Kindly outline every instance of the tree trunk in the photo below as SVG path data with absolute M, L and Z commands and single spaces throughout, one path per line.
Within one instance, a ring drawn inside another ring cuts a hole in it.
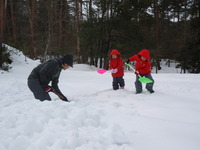
M 76 16 L 76 34 L 77 46 L 76 44 L 77 51 L 76 49 L 77 52 L 76 53 L 78 61 L 79 64 L 81 62 L 80 51 L 80 40 L 79 33 L 80 19 L 80 7 L 79 0 L 76 0 L 76 8 L 75 12 Z
M 30 53 L 30 57 L 34 59 L 36 58 L 36 39 L 35 34 L 36 36 L 35 31 L 35 23 L 36 7 L 36 0 L 32 0 L 28 3 L 29 5 L 28 4 L 29 15 L 29 19 L 31 34 L 31 42 Z
M 43 62 L 47 61 L 47 55 L 49 50 L 50 40 L 51 42 L 51 38 L 52 34 L 51 36 L 52 31 L 53 21 L 53 16 L 52 12 L 53 6 L 53 2 L 50 2 L 50 4 L 48 8 L 48 34 L 46 42 L 45 40 L 46 43 L 45 48 L 43 61 L 45 61 Z
M 161 69 L 160 64 L 158 53 L 159 53 L 159 23 L 158 12 L 159 14 L 158 9 L 158 4 L 157 0 L 154 0 L 154 12 L 155 26 L 154 24 L 155 28 L 155 43 L 156 47 L 155 50 L 156 48 L 155 53 L 156 67 L 156 73 L 158 73 L 158 70 Z
M 3 45 L 4 35 L 4 31 L 5 27 L 4 29 L 5 17 L 4 4 L 4 0 L 0 0 L 0 68 L 2 68 L 3 60 Z
M 64 10 L 63 9 L 63 0 L 59 0 L 61 1 L 58 1 L 58 3 L 56 7 L 56 10 L 57 18 L 54 19 L 58 19 L 58 26 L 54 27 L 57 28 L 56 33 L 57 31 L 56 35 L 57 33 L 57 45 L 60 50 L 61 50 L 62 46 L 62 42 L 63 38 L 62 40 L 63 28 L 63 23 L 62 25 L 63 18 L 63 14 L 62 14 Z
M 16 22 L 14 10 L 13 5 L 13 0 L 10 0 L 11 16 L 12 26 L 12 33 L 14 42 L 16 42 Z
M 186 40 L 187 36 L 186 38 L 187 34 L 187 0 L 184 0 L 184 14 L 185 12 L 184 16 L 185 14 L 184 21 L 184 44 L 186 44 Z M 186 73 L 186 65 L 184 65 L 184 69 L 183 67 L 184 73 Z M 187 60 L 185 57 L 184 64 L 187 64 L 185 61 Z
M 61 45 L 62 42 L 62 31 L 63 33 L 62 28 L 63 30 L 62 22 L 63 18 L 62 17 L 63 8 L 62 4 L 63 6 L 63 1 L 61 0 L 60 9 L 59 23 L 59 44 L 58 42 L 59 46 L 58 44 L 60 50 L 61 48 L 62 43 Z

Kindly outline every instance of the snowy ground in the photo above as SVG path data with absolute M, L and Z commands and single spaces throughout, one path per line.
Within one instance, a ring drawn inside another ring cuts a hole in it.
M 199 91 L 200 87 L 200 74 L 188 74 L 166 73 L 152 74 L 156 83 L 154 88 L 156 93 L 150 95 L 144 88 L 144 93 L 136 96 L 134 85 L 135 75 L 131 72 L 126 71 L 124 77 L 126 84 L 125 90 L 113 91 L 111 85 L 112 79 L 109 73 L 101 75 L 96 72 L 97 68 L 84 65 L 76 65 L 71 69 L 62 72 L 59 85 L 61 90 L 68 98 L 72 102 L 68 103 L 59 100 L 55 95 L 51 94 L 53 101 L 49 101 L 41 102 L 34 99 L 32 94 L 27 87 L 27 77 L 31 71 L 39 62 L 28 59 L 26 63 L 23 54 L 19 55 L 13 55 L 13 67 L 9 73 L 0 71 L 0 150 L 199 150 L 200 148 L 200 97 Z

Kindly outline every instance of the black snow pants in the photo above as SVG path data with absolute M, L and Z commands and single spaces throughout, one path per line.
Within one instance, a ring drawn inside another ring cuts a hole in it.
M 46 92 L 45 91 L 41 85 L 38 79 L 28 79 L 28 85 L 29 89 L 33 92 L 35 99 L 39 99 L 41 101 L 47 100 L 51 100 L 51 99 L 48 93 Z
M 113 87 L 114 91 L 115 90 L 119 89 L 119 86 L 122 87 L 126 86 L 125 85 L 123 77 L 113 77 L 113 85 L 112 83 Z

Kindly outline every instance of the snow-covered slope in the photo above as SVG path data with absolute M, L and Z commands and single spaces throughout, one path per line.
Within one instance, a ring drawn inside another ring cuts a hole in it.
M 40 62 L 27 59 L 21 52 L 12 54 L 13 61 L 12 68 L 9 72 L 1 72 L 0 77 L 0 150 L 200 150 L 200 132 L 199 128 L 200 124 L 200 100 L 199 96 L 200 82 L 200 74 L 182 74 L 168 73 L 152 74 L 155 81 L 155 94 L 149 94 L 145 89 L 145 85 L 143 85 L 144 91 L 142 94 L 136 95 L 134 85 L 135 77 L 133 73 L 126 71 L 124 77 L 126 85 L 124 90 L 112 91 L 112 76 L 108 73 L 101 75 L 96 72 L 97 68 L 82 64 L 69 69 L 65 71 L 62 71 L 59 84 L 61 90 L 68 98 L 72 102 L 68 103 L 59 100 L 56 96 L 51 93 L 52 101 L 46 101 L 42 102 L 35 100 L 26 83 L 30 71 Z

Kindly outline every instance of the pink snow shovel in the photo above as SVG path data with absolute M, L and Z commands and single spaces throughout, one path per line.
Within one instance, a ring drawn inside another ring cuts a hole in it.
M 103 74 L 108 71 L 104 69 L 99 69 L 97 72 L 100 74 Z

